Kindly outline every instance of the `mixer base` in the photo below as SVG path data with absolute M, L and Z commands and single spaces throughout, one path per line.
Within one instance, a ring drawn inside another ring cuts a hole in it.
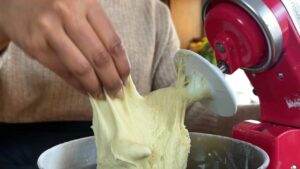
M 234 138 L 249 142 L 260 147 L 265 150 L 268 154 L 270 158 L 270 162 L 269 169 L 277 169 L 300 168 L 300 146 L 299 142 L 300 138 L 300 129 L 296 128 L 288 127 L 275 124 L 261 122 L 257 121 L 249 120 L 241 123 L 237 125 L 233 128 L 233 136 Z

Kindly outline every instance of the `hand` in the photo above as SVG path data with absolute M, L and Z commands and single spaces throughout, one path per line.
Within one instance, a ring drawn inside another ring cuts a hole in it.
M 112 94 L 116 94 L 122 86 L 129 74 L 130 70 L 130 66 L 120 39 L 114 30 L 112 25 L 100 5 L 96 0 L 0 0 L 0 36 L 5 37 L 16 44 L 30 56 L 60 76 L 73 86 L 81 91 L 89 93 L 95 96 L 101 96 L 102 87 Z

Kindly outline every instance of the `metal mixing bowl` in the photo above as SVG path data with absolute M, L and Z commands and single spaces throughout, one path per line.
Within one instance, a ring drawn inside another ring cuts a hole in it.
M 187 169 L 266 169 L 269 163 L 269 158 L 265 151 L 255 146 L 245 142 L 226 137 L 199 133 L 190 133 L 192 143 Z M 41 155 L 38 160 L 38 165 L 40 169 L 96 169 L 96 149 L 93 137 L 88 137 L 64 143 L 51 148 L 43 153 Z

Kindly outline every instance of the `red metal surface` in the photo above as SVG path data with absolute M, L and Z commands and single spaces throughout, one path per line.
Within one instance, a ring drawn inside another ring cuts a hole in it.
M 267 123 L 263 123 L 247 122 L 247 121 L 241 123 L 234 127 L 233 132 L 233 137 L 239 139 L 252 143 L 262 148 L 267 152 L 270 157 L 271 161 L 269 169 L 290 169 L 292 165 L 300 166 L 300 154 L 299 156 L 300 150 L 299 144 L 300 136 L 300 129 L 289 127 L 281 126 L 273 124 Z
M 278 20 L 282 29 L 283 33 L 283 52 L 281 58 L 277 64 L 271 69 L 265 72 L 258 74 L 253 75 L 251 74 L 247 74 L 252 84 L 255 88 L 260 99 L 261 113 L 262 111 L 261 118 L 262 120 L 284 125 L 296 127 L 300 127 L 300 56 L 299 58 L 300 50 L 300 40 L 296 31 L 287 13 L 279 12 L 273 12 L 277 14 Z M 276 1 L 272 0 L 266 0 L 266 4 L 271 5 L 269 9 L 272 9 L 273 5 L 276 10 L 280 11 L 284 10 L 284 7 L 279 0 Z M 279 8 L 280 4 L 283 9 Z M 283 75 L 280 79 L 280 74 Z
M 289 169 L 293 165 L 300 167 L 300 38 L 285 8 L 280 0 L 264 0 L 265 4 L 270 8 L 275 15 L 282 31 L 283 39 L 283 50 L 280 60 L 270 69 L 264 72 L 255 74 L 247 73 L 247 75 L 255 89 L 256 93 L 260 99 L 261 115 L 261 120 L 264 122 L 259 124 L 244 122 L 236 126 L 233 131 L 233 137 L 250 142 L 263 148 L 269 154 L 271 161 L 269 169 Z M 217 53 L 217 60 L 224 60 L 228 64 L 230 69 L 229 73 L 233 73 L 235 69 L 242 67 L 250 67 L 260 62 L 265 49 L 265 40 L 262 40 L 262 36 L 261 31 L 257 31 L 258 27 L 241 8 L 238 8 L 234 5 L 229 5 L 230 2 L 225 0 L 213 0 L 208 12 L 205 22 L 205 28 L 209 40 L 216 50 L 215 42 L 223 42 L 227 53 L 223 54 Z M 257 35 L 257 38 L 250 38 Z
M 206 18 L 205 26 L 206 34 L 210 42 L 214 48 L 216 52 L 217 59 L 220 60 L 225 61 L 229 67 L 230 74 L 232 73 L 237 69 L 241 67 L 251 67 L 256 65 L 260 63 L 266 54 L 266 49 L 265 39 L 262 32 L 259 27 L 255 20 L 246 12 L 238 6 L 231 3 L 224 2 L 216 5 L 207 13 Z M 218 44 L 222 44 L 225 50 L 222 52 L 216 48 L 218 48 Z

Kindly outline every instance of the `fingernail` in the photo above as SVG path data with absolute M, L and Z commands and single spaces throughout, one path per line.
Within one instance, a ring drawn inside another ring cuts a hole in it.
M 123 93 L 122 87 L 121 89 L 117 91 L 113 91 L 109 92 L 109 95 L 113 98 L 123 98 L 124 94 Z
M 99 99 L 100 95 L 98 93 L 94 93 L 93 95 L 92 93 L 92 97 L 96 99 Z
M 127 86 L 128 80 L 128 78 L 124 78 L 125 79 L 122 79 L 124 87 L 125 86 Z
M 119 98 L 123 98 L 124 97 L 124 93 L 122 88 L 116 93 L 116 97 Z
M 97 99 L 102 100 L 105 98 L 102 92 L 98 91 L 94 93 L 93 96 L 93 97 Z
M 110 52 L 111 52 L 111 54 L 118 58 L 119 57 L 121 57 L 125 52 L 125 50 L 122 44 L 123 43 L 119 43 L 115 45 Z

